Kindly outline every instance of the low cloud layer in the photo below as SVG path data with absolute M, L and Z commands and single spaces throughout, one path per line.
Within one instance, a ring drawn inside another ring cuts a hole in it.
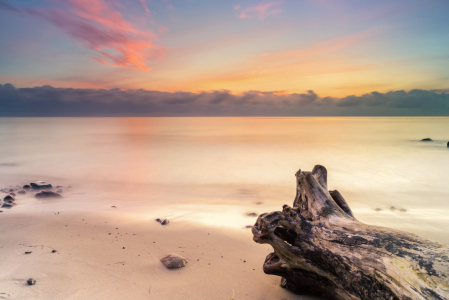
M 29 88 L 16 88 L 10 84 L 0 84 L 0 117 L 25 116 L 449 116 L 449 90 L 428 90 L 394 91 L 386 93 L 373 92 L 358 96 L 348 96 L 343 98 L 321 97 L 313 91 L 299 94 L 288 94 L 273 92 L 250 91 L 239 95 L 234 95 L 225 90 L 198 93 L 147 91 L 149 90 L 89 89 L 55 88 L 48 86 Z

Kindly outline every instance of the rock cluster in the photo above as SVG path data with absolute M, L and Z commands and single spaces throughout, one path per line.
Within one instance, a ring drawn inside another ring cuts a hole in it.
M 16 205 L 16 197 L 22 197 L 31 191 L 37 191 L 34 198 L 60 198 L 62 197 L 61 193 L 63 193 L 63 186 L 57 186 L 57 192 L 50 191 L 54 187 L 49 183 L 42 181 L 37 181 L 22 186 L 18 185 L 14 187 L 10 186 L 0 189 L 0 192 L 6 193 L 8 195 L 0 197 L 0 208 L 11 208 Z

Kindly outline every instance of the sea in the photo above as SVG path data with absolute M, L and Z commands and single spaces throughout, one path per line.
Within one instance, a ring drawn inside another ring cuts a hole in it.
M 39 180 L 62 186 L 64 198 L 60 200 L 37 200 L 30 194 L 17 198 L 15 210 L 39 211 L 45 207 L 52 210 L 105 212 L 114 206 L 130 219 L 145 220 L 160 217 L 191 222 L 198 224 L 239 230 L 255 223 L 255 217 L 249 218 L 247 214 L 281 210 L 284 204 L 292 205 L 296 189 L 295 174 L 298 169 L 310 171 L 319 163 L 328 169 L 328 188 L 339 191 L 347 201 L 359 221 L 408 231 L 449 245 L 449 117 L 240 117 L 112 118 L 0 118 L 0 188 L 21 186 Z M 420 141 L 425 138 L 432 138 L 429 142 Z

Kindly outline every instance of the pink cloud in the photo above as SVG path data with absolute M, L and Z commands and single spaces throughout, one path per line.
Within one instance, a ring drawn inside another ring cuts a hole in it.
M 239 10 L 241 6 L 239 5 L 235 5 L 234 8 L 234 10 Z
M 144 8 L 147 15 L 150 16 L 151 14 L 151 12 L 148 7 L 146 3 L 146 0 L 139 0 Z
M 281 5 L 285 2 L 282 0 L 280 1 L 276 1 L 265 3 L 258 4 L 257 6 L 252 7 L 248 7 L 242 10 L 241 14 L 240 14 L 239 18 L 244 19 L 250 19 L 254 17 L 255 15 L 260 20 L 261 20 L 270 15 L 277 14 L 281 13 L 283 11 L 277 7 Z
M 155 46 L 154 42 L 156 38 L 154 34 L 147 30 L 144 31 L 136 29 L 133 24 L 126 20 L 120 12 L 103 0 L 66 0 L 67 7 L 65 10 L 57 9 L 42 10 L 26 9 L 29 14 L 46 19 L 83 46 L 96 51 L 98 55 L 93 58 L 96 62 L 128 68 L 132 68 L 150 71 L 151 69 L 146 66 L 146 62 L 149 58 L 162 56 L 164 51 L 163 47 Z
M 162 25 L 157 25 L 158 32 L 162 33 L 164 32 L 168 32 L 169 30 L 170 29 Z

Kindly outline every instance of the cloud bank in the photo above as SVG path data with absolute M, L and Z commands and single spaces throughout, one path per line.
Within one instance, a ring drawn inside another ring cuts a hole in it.
M 287 94 L 276 92 L 249 91 L 239 95 L 235 95 L 226 90 L 196 93 L 184 92 L 167 92 L 143 90 L 93 89 L 54 88 L 50 86 L 46 86 L 30 88 L 16 88 L 11 84 L 0 84 L 0 117 L 55 116 L 449 116 L 449 90 L 429 90 L 393 91 L 385 93 L 373 92 L 358 96 L 349 96 L 342 98 L 320 97 L 313 91 L 302 93 Z

